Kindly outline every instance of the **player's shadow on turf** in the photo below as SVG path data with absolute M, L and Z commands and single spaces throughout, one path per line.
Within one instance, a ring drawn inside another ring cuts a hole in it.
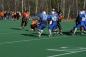
M 33 37 L 38 37 L 37 33 L 33 33 L 29 34 L 21 34 L 21 35 Z M 42 36 L 47 36 L 49 34 L 42 34 Z
M 33 34 L 21 34 L 21 35 L 26 36 L 35 37 L 39 37 L 37 35 Z
M 71 35 L 71 33 L 69 32 L 63 32 L 64 35 Z
M 19 28 L 12 28 L 10 29 L 17 30 L 22 30 Z
M 43 34 L 45 33 L 41 34 L 44 36 L 48 36 L 48 34 Z

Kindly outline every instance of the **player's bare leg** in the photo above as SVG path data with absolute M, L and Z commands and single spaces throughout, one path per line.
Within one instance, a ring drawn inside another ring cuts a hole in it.
M 49 37 L 53 36 L 52 35 L 52 30 L 49 29 Z

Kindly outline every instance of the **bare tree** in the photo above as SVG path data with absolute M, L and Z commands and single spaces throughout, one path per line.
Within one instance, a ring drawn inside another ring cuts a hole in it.
M 36 0 L 35 3 L 36 7 L 35 14 L 37 14 L 38 10 L 38 0 Z
M 82 1 L 84 2 L 83 9 L 85 9 L 86 5 L 86 0 Z

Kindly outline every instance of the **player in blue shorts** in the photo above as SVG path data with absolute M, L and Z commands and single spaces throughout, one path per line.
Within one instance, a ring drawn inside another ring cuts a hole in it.
M 58 18 L 59 18 L 58 13 L 57 13 L 54 11 L 52 11 L 51 14 L 51 20 L 49 24 L 49 37 L 52 36 L 52 32 L 56 30 L 57 30 L 58 24 L 57 26 L 58 22 L 57 24 Z
M 44 28 L 46 28 L 47 24 L 48 14 L 45 12 L 47 11 L 43 11 L 39 16 L 40 20 L 39 18 L 38 30 L 39 31 L 38 34 L 39 32 L 39 36 L 40 38 L 43 32 Z
M 85 14 L 85 21 L 84 24 L 85 22 L 84 32 L 86 32 L 86 11 Z
M 85 15 L 85 11 L 83 10 L 82 12 L 81 10 L 79 16 L 80 20 L 79 21 L 74 28 L 74 32 L 72 33 L 75 34 L 78 28 L 79 30 L 80 28 L 81 33 L 83 33 L 85 29 L 85 20 L 86 22 Z

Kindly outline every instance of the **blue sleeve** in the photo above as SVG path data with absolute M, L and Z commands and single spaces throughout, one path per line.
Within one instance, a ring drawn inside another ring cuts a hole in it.
M 50 20 L 52 19 L 52 16 L 50 15 L 49 14 L 47 19 Z

